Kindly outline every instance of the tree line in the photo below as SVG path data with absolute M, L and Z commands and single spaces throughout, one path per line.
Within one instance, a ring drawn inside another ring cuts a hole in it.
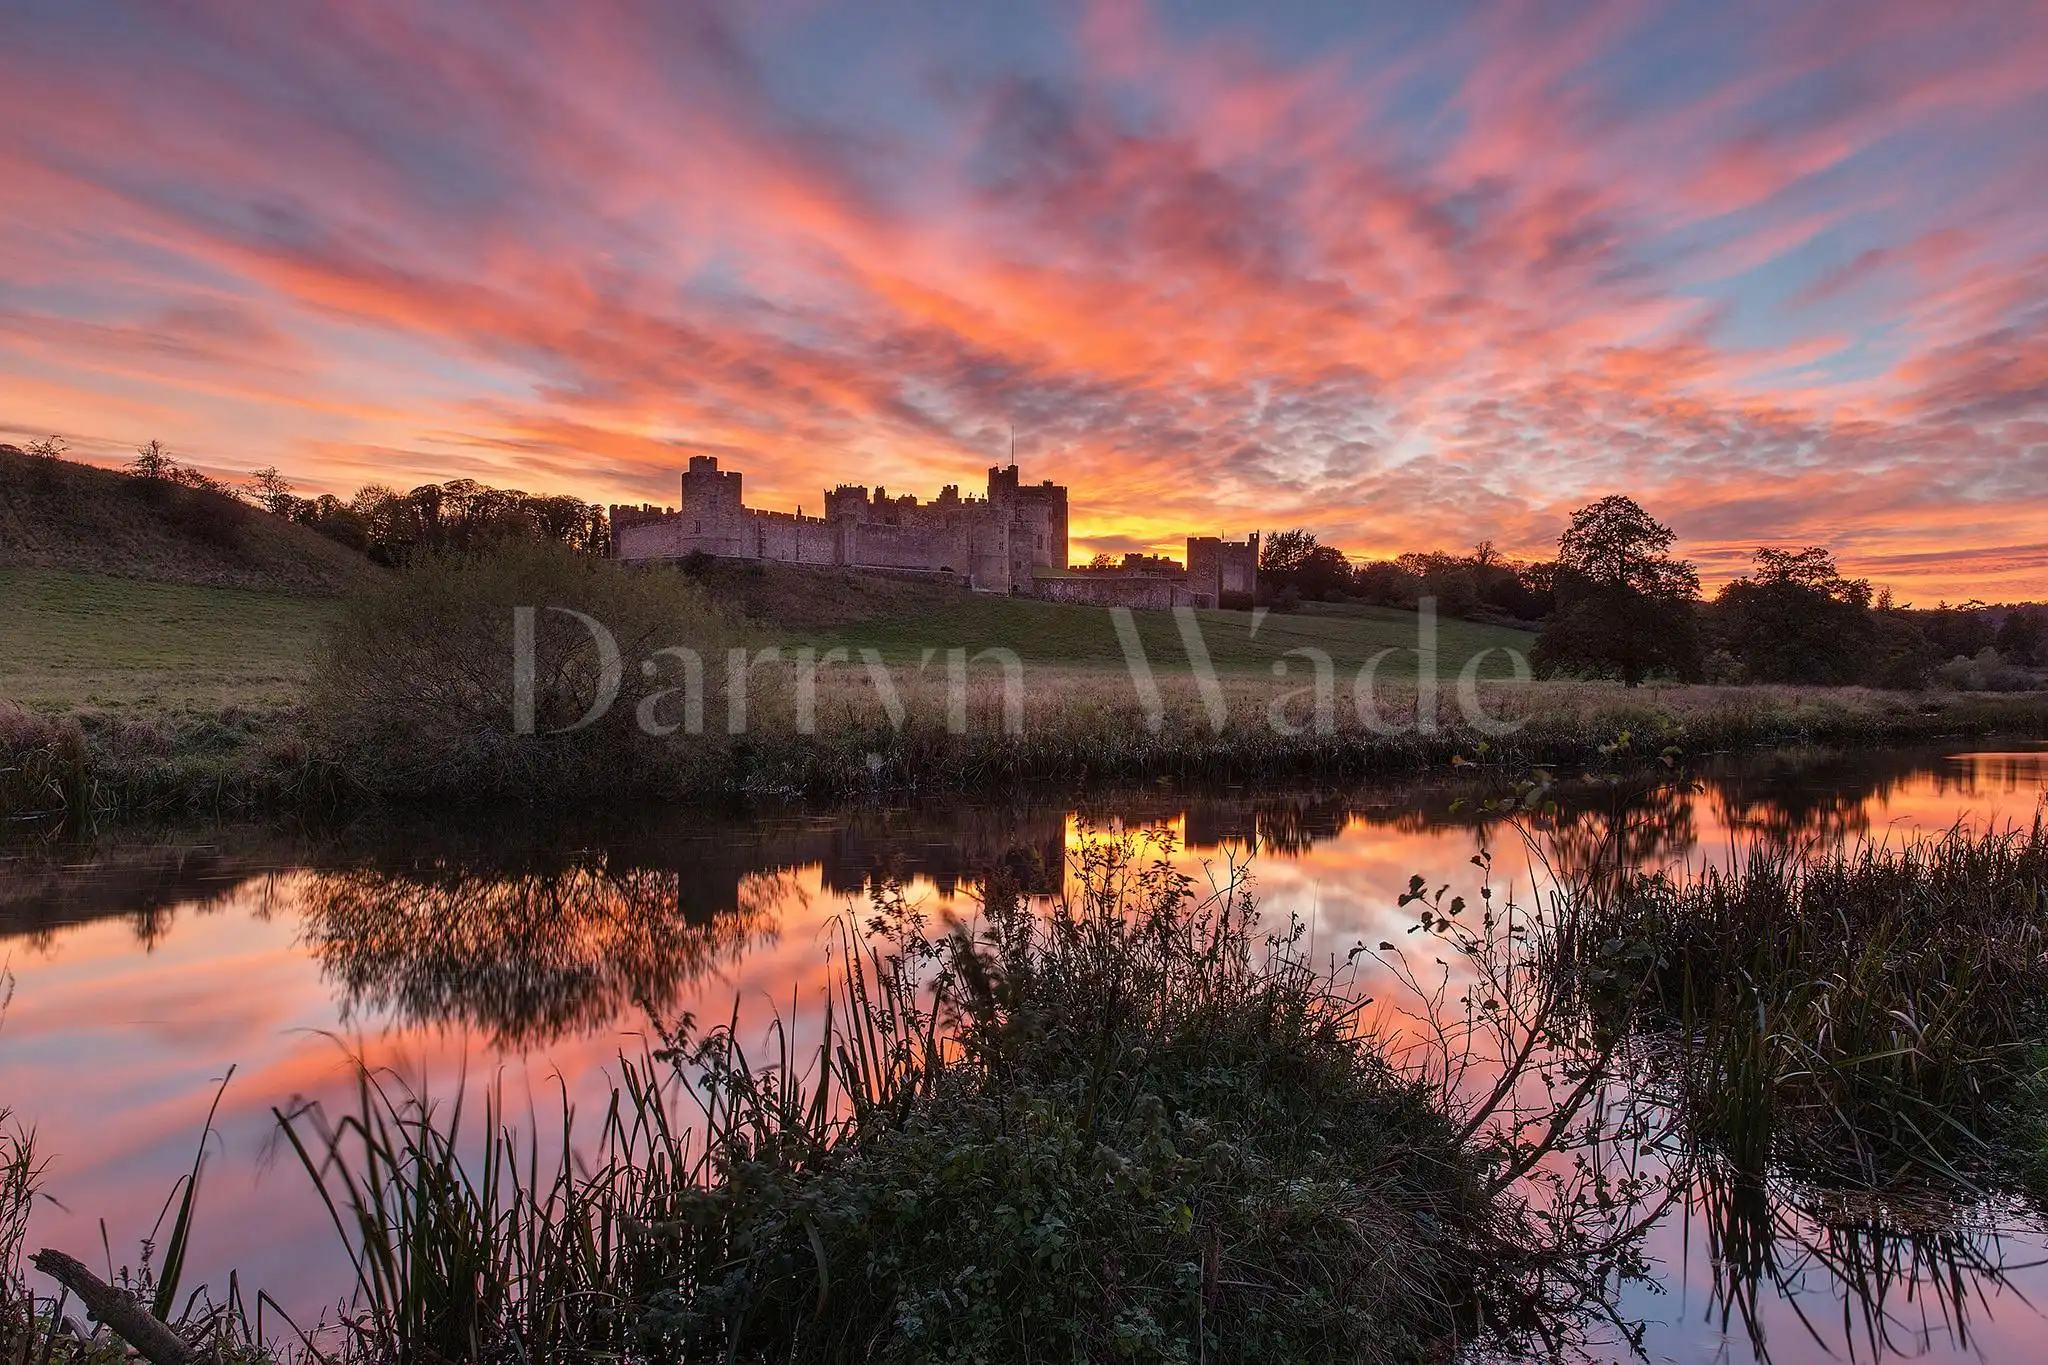
M 2048 666 L 2048 606 L 1965 604 L 1913 610 L 1863 579 L 1844 576 L 1827 547 L 1759 548 L 1750 571 L 1703 599 L 1696 566 L 1672 553 L 1676 535 L 1629 497 L 1616 494 L 1578 509 L 1561 535 L 1556 559 L 1534 563 L 1507 560 L 1485 541 L 1468 555 L 1416 554 L 1356 563 L 1306 530 L 1267 532 L 1260 553 L 1261 597 L 1280 610 L 1307 600 L 1349 600 L 1409 608 L 1428 595 L 1446 616 L 1538 625 L 1531 661 L 1539 676 L 1613 678 L 1633 686 L 1655 677 L 1725 683 L 1787 683 L 1917 688 L 1936 681 L 1971 690 L 2006 690 L 2038 685 L 2029 670 Z
M 346 501 L 332 494 L 301 498 L 275 467 L 257 470 L 240 492 L 253 504 L 362 552 L 381 564 L 402 564 L 420 552 L 461 552 L 506 540 L 553 541 L 585 554 L 604 555 L 611 549 L 607 510 L 569 495 L 533 495 L 517 489 L 498 489 L 467 478 L 422 485 L 405 492 L 380 484 L 365 485 Z
M 404 492 L 378 483 L 364 486 L 346 500 L 331 494 L 303 497 L 275 466 L 254 471 L 241 484 L 218 479 L 179 461 L 161 441 L 152 440 L 139 448 L 124 470 L 138 494 L 160 504 L 170 518 L 211 539 L 232 542 L 252 508 L 304 526 L 388 566 L 402 565 L 421 552 L 461 552 L 508 540 L 553 541 L 585 554 L 604 555 L 611 549 L 607 509 L 567 495 L 533 495 L 517 489 L 498 489 L 470 479 L 424 484 Z M 63 437 L 52 435 L 21 450 L 52 485 L 49 474 L 69 452 Z

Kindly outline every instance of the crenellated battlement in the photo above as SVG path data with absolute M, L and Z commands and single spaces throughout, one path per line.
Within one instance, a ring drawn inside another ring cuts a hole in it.
M 1189 569 L 1183 578 L 1149 576 L 1143 585 L 1106 582 L 1084 589 L 1064 579 L 1070 549 L 1068 490 L 1050 480 L 1025 485 L 1015 464 L 988 469 L 986 496 L 963 496 L 959 484 L 946 485 L 932 501 L 857 484 L 841 484 L 822 492 L 822 516 L 745 507 L 741 472 L 721 469 L 715 456 L 694 455 L 680 477 L 681 505 L 676 509 L 612 507 L 613 553 L 625 560 L 675 560 L 694 554 L 800 564 L 956 574 L 978 590 L 1039 595 L 1044 584 L 1068 584 L 1042 594 L 1072 600 L 1131 601 L 1133 605 L 1217 605 L 1223 591 L 1249 591 L 1256 563 L 1256 536 L 1245 546 L 1204 540 L 1203 572 L 1196 573 L 1197 540 L 1189 540 Z

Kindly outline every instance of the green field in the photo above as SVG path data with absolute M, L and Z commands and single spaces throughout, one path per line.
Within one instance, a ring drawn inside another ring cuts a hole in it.
M 42 710 L 88 707 L 133 709 L 276 705 L 297 699 L 326 626 L 340 609 L 335 599 L 144 581 L 63 570 L 0 568 L 0 699 Z M 750 600 L 769 636 L 791 646 L 878 648 L 892 664 L 915 666 L 924 650 L 1011 648 L 1031 668 L 1119 674 L 1127 665 L 1116 627 L 1105 609 L 1010 598 L 921 591 L 860 593 L 831 603 L 823 622 L 789 622 Z M 1221 611 L 1196 612 L 1213 665 L 1224 675 L 1269 677 L 1272 664 L 1291 648 L 1320 647 L 1347 678 L 1372 655 L 1391 648 L 1377 675 L 1390 680 L 1414 676 L 1417 615 L 1384 608 L 1316 604 L 1290 614 L 1253 614 Z M 1475 651 L 1505 647 L 1528 652 L 1528 632 L 1444 620 L 1439 627 L 1440 672 L 1452 678 Z M 1188 657 L 1174 615 L 1140 611 L 1132 617 L 1149 664 L 1161 676 L 1188 670 Z M 1505 676 L 1507 661 L 1497 654 L 1487 661 L 1486 676 Z M 825 597 L 845 585 L 825 584 Z
M 147 582 L 65 570 L 0 568 L 0 700 L 42 709 L 89 707 L 135 709 L 270 705 L 294 701 L 308 673 L 324 627 L 339 609 L 338 601 L 226 588 Z
M 1126 652 L 1109 610 L 1016 598 L 956 595 L 952 599 L 867 621 L 776 631 L 792 644 L 879 648 L 890 662 L 915 664 L 925 648 L 1011 649 L 1029 666 L 1123 672 Z M 1342 676 L 1350 677 L 1372 657 L 1390 649 L 1375 675 L 1389 680 L 1415 676 L 1419 618 L 1415 612 L 1357 605 L 1309 604 L 1296 612 L 1197 611 L 1194 615 L 1211 662 L 1219 673 L 1270 677 L 1273 664 L 1291 650 L 1306 647 L 1325 650 Z M 1452 678 L 1476 652 L 1506 648 L 1526 655 L 1535 638 L 1531 632 L 1443 619 L 1438 624 L 1439 673 Z M 1178 619 L 1168 612 L 1133 612 L 1132 622 L 1147 660 L 1157 673 L 1186 672 L 1190 662 Z M 1510 677 L 1510 662 L 1496 653 L 1482 664 L 1482 677 Z M 1289 663 L 1296 672 L 1309 668 L 1308 659 L 1296 658 Z

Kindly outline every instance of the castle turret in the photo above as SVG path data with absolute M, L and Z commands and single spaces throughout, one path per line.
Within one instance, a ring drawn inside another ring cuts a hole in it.
M 716 457 L 699 455 L 690 457 L 687 469 L 680 477 L 682 509 L 686 515 L 714 517 L 739 514 L 742 509 L 742 474 L 737 471 L 720 471 Z

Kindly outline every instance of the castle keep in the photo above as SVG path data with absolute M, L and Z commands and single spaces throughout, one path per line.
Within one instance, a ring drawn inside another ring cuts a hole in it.
M 714 456 L 692 456 L 680 482 L 680 508 L 611 507 L 613 554 L 627 561 L 673 560 L 696 554 L 737 559 L 953 576 L 973 590 L 1133 607 L 1217 606 L 1241 594 L 1247 604 L 1254 589 L 1258 536 L 1242 543 L 1190 537 L 1187 570 L 1069 574 L 1068 490 L 1053 483 L 1023 484 L 1016 465 L 989 468 L 986 496 L 963 497 L 957 485 L 947 485 L 932 502 L 857 485 L 842 485 L 824 493 L 822 517 L 750 508 L 743 503 L 741 472 L 720 469 Z

